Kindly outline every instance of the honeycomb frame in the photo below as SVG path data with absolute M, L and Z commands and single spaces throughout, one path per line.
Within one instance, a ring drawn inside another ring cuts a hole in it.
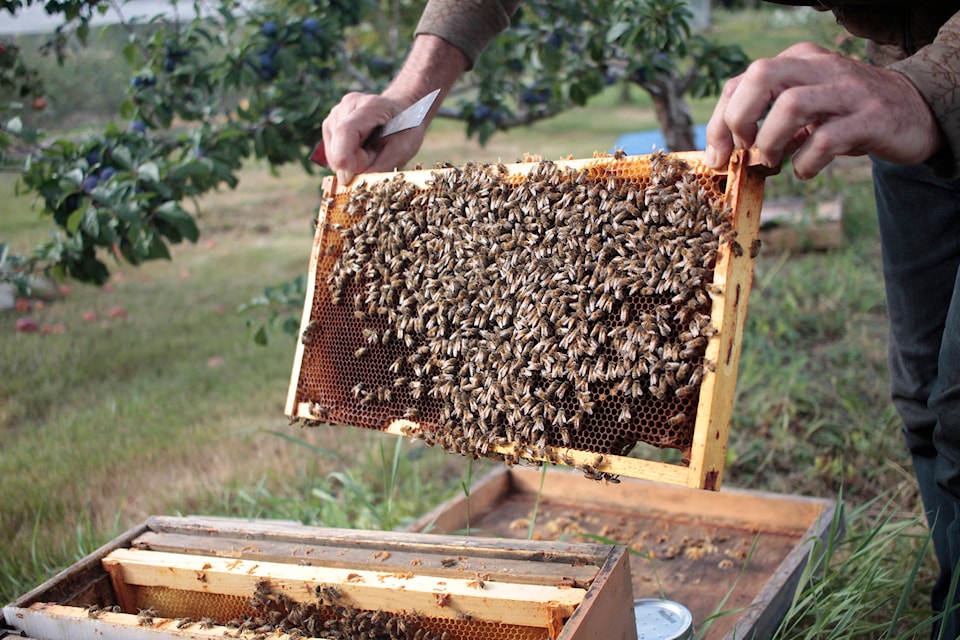
M 41 640 L 108 637 L 121 638 L 245 638 L 252 640 L 314 637 L 479 640 L 502 638 L 521 640 L 583 640 L 596 637 L 635 637 L 628 556 L 624 548 L 600 544 L 527 541 L 385 531 L 366 531 L 308 526 L 282 521 L 244 521 L 222 518 L 156 516 L 78 562 L 3 609 L 5 622 L 23 635 Z M 287 613 L 282 625 L 270 613 Z
M 747 303 L 753 276 L 753 262 L 759 250 L 759 223 L 764 181 L 771 171 L 760 165 L 756 151 L 735 151 L 726 171 L 713 171 L 704 165 L 701 153 L 679 153 L 650 156 L 602 157 L 553 163 L 562 170 L 583 172 L 593 176 L 626 175 L 630 179 L 649 182 L 655 163 L 663 160 L 680 165 L 716 196 L 715 206 L 722 208 L 730 224 L 729 234 L 718 244 L 709 287 L 709 336 L 696 364 L 704 368 L 695 394 L 681 403 L 681 414 L 676 414 L 679 401 L 670 399 L 666 410 L 655 397 L 639 402 L 648 426 L 655 417 L 667 424 L 673 414 L 686 419 L 682 441 L 673 438 L 665 446 L 682 451 L 679 464 L 629 457 L 629 451 L 638 440 L 600 449 L 583 444 L 584 439 L 562 444 L 555 439 L 543 448 L 521 447 L 515 442 L 485 445 L 483 454 L 513 462 L 558 463 L 579 468 L 590 477 L 605 479 L 621 475 L 716 491 L 721 485 Z M 348 185 L 338 185 L 332 176 L 323 181 L 324 200 L 318 217 L 301 326 L 301 340 L 297 347 L 285 411 L 290 418 L 310 424 L 321 422 L 377 429 L 398 435 L 427 437 L 437 430 L 436 413 L 422 417 L 403 410 L 400 403 L 390 401 L 370 419 L 365 399 L 357 394 L 363 383 L 342 374 L 351 368 L 347 352 L 359 357 L 368 351 L 367 342 L 358 324 L 317 322 L 338 304 L 348 313 L 351 306 L 335 298 L 329 287 L 339 258 L 343 252 L 343 227 L 357 223 L 343 213 L 346 200 L 360 188 L 390 180 L 424 189 L 457 168 L 364 175 Z M 522 183 L 541 163 L 525 162 L 498 167 L 511 180 Z M 311 380 L 319 378 L 336 391 L 336 398 L 320 400 Z M 613 398 L 602 393 L 595 407 L 596 415 L 611 416 Z M 588 440 L 607 427 L 599 419 L 582 430 Z M 392 360 L 381 353 L 374 369 L 385 370 Z M 396 345 L 381 350 L 393 355 L 412 351 Z M 318 342 L 329 347 L 315 348 Z

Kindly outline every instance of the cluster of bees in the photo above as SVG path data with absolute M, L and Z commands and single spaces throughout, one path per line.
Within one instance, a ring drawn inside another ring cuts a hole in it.
M 313 638 L 321 637 L 331 640 L 448 640 L 448 634 L 436 635 L 423 628 L 410 616 L 402 616 L 380 611 L 373 611 L 358 609 L 342 602 L 342 595 L 336 587 L 328 585 L 317 585 L 315 592 L 317 599 L 315 603 L 298 603 L 282 592 L 274 592 L 268 580 L 262 580 L 257 583 L 254 595 L 248 602 L 255 614 L 240 624 L 240 629 L 253 629 L 256 633 L 280 631 L 294 638 L 308 637 Z
M 363 405 L 400 404 L 402 416 L 427 425 L 412 434 L 453 453 L 500 458 L 511 464 L 522 458 L 554 460 L 553 446 L 624 455 L 639 441 L 679 448 L 690 445 L 700 382 L 710 365 L 703 356 L 714 330 L 710 319 L 713 271 L 721 243 L 734 241 L 729 210 L 679 161 L 658 154 L 641 180 L 599 166 L 578 170 L 540 161 L 525 178 L 509 174 L 503 165 L 472 165 L 435 173 L 426 189 L 396 178 L 355 187 L 344 207 L 350 223 L 333 228 L 342 237 L 342 250 L 327 280 L 332 305 L 352 305 L 367 342 L 352 355 L 362 360 L 374 349 L 402 344 L 404 353 L 389 364 L 391 383 L 368 389 L 361 383 L 352 388 L 353 399 Z M 596 444 L 598 430 L 617 434 Z M 591 467 L 583 470 L 590 477 L 609 478 Z
M 419 615 L 397 615 L 381 611 L 361 610 L 341 602 L 341 595 L 337 587 L 319 584 L 314 591 L 318 599 L 312 603 L 297 602 L 282 592 L 274 592 L 267 580 L 257 582 L 254 594 L 247 602 L 253 613 L 242 618 L 227 621 L 221 624 L 235 632 L 225 634 L 229 637 L 252 637 L 256 640 L 262 640 L 278 631 L 293 638 L 324 638 L 328 640 L 451 640 L 448 631 L 438 635 L 422 627 Z M 198 621 L 186 618 L 176 620 L 176 628 L 181 629 L 197 624 L 201 628 L 212 628 L 222 623 L 208 617 Z M 140 626 L 151 626 L 157 613 L 150 608 L 137 614 Z M 87 610 L 89 617 L 98 618 L 105 610 L 92 605 Z

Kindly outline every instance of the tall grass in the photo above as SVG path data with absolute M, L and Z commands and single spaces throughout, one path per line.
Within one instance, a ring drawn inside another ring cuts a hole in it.
M 844 517 L 839 510 L 831 524 L 827 541 L 813 544 L 797 590 L 774 640 L 873 639 L 899 639 L 928 638 L 937 619 L 926 606 L 918 603 L 918 589 L 928 588 L 933 579 L 927 561 L 930 545 L 930 534 L 920 517 L 904 517 L 899 505 L 892 501 L 885 503 L 875 500 L 854 508 Z

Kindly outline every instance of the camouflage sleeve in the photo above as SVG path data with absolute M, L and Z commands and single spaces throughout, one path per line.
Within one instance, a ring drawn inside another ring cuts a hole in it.
M 934 41 L 921 49 L 915 54 L 888 67 L 905 74 L 919 90 L 931 108 L 941 128 L 947 146 L 927 162 L 940 177 L 948 179 L 960 178 L 960 11 L 951 17 L 940 29 Z
M 431 34 L 442 38 L 464 53 L 469 60 L 471 69 L 481 53 L 493 38 L 509 26 L 511 16 L 520 4 L 520 0 L 430 0 L 424 10 L 415 33 Z

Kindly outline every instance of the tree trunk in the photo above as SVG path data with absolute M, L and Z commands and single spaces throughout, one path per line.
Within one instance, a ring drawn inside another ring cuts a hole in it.
M 696 149 L 694 127 L 688 104 L 682 92 L 679 79 L 671 75 L 658 78 L 652 85 L 648 83 L 643 86 L 651 95 L 660 129 L 663 135 L 666 146 L 669 151 L 687 151 Z

